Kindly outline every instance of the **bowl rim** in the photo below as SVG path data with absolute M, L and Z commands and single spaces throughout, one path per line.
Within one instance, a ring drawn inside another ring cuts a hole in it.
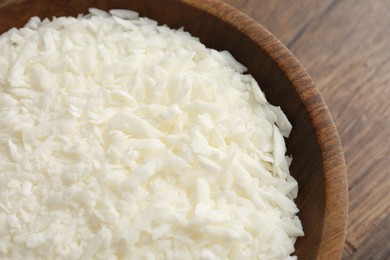
M 201 10 L 220 19 L 245 34 L 263 50 L 278 66 L 292 84 L 310 117 L 311 124 L 315 132 L 323 160 L 323 165 L 325 185 L 325 199 L 324 220 L 320 244 L 317 254 L 318 259 L 340 259 L 343 251 L 347 227 L 348 205 L 348 195 L 347 172 L 341 144 L 335 124 L 327 106 L 317 87 L 306 70 L 298 60 L 287 47 L 270 32 L 260 24 L 250 17 L 221 0 L 177 0 Z

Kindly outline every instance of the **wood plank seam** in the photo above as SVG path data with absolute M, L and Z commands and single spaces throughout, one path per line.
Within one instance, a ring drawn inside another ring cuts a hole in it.
M 349 256 L 353 255 L 354 252 L 356 252 L 356 247 L 355 247 L 348 241 L 345 242 L 344 252 L 345 250 L 344 255 L 345 257 L 346 255 Z
M 291 49 L 295 44 L 303 35 L 308 27 L 312 24 L 314 20 L 318 20 L 320 19 L 329 12 L 336 6 L 339 1 L 337 0 L 333 0 L 329 5 L 325 7 L 323 11 L 316 17 L 312 19 L 311 19 L 307 22 L 305 24 L 298 32 L 286 45 L 288 49 Z

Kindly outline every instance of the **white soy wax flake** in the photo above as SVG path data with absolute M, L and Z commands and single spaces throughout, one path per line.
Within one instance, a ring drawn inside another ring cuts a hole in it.
M 289 173 L 290 158 L 286 156 L 285 138 L 290 134 L 291 126 L 282 110 L 269 104 L 259 86 L 251 75 L 245 74 L 246 68 L 228 52 L 209 49 L 182 29 L 174 30 L 147 18 L 140 18 L 135 11 L 117 9 L 105 11 L 90 7 L 89 14 L 41 20 L 33 16 L 22 30 L 14 28 L 0 36 L 0 258 L 53 259 L 218 259 L 291 259 L 296 238 L 303 235 L 302 226 L 296 214 L 298 210 L 294 202 L 298 190 L 297 183 Z

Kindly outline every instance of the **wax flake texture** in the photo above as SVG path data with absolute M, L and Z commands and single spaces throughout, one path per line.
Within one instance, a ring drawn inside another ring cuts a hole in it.
M 246 69 L 227 52 L 209 49 L 182 29 L 173 30 L 147 18 L 139 18 L 137 13 L 125 10 L 104 11 L 92 8 L 87 15 L 40 20 L 35 16 L 21 29 L 14 28 L 0 36 L 0 258 L 6 259 L 218 259 L 292 259 L 296 237 L 304 235 L 297 214 L 298 210 L 293 200 L 297 194 L 297 183 L 289 174 L 289 162 L 284 141 L 291 131 L 291 125 L 280 109 L 269 104 L 253 77 L 245 73 Z

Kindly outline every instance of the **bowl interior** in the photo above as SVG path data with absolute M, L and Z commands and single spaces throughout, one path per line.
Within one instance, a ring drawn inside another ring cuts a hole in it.
M 86 13 L 89 7 L 95 7 L 103 9 L 125 8 L 137 11 L 143 16 L 147 16 L 173 28 L 183 27 L 193 35 L 198 37 L 206 46 L 220 50 L 229 50 L 235 58 L 245 65 L 260 85 L 270 103 L 281 107 L 293 125 L 293 130 L 287 142 L 288 152 L 293 158 L 290 170 L 299 183 L 299 194 L 296 202 L 300 210 L 299 215 L 303 223 L 305 236 L 297 240 L 295 254 L 302 259 L 326 258 L 331 259 L 340 258 L 344 242 L 346 215 L 346 176 L 343 157 L 335 128 L 326 106 L 307 73 L 285 47 L 260 25 L 227 5 L 217 0 L 205 1 L 188 0 L 184 1 L 158 0 L 154 1 L 134 0 L 130 1 L 120 0 L 103 1 L 99 0 L 69 1 L 54 0 L 43 3 L 39 0 L 16 0 L 0 3 L 0 33 L 14 27 L 21 27 L 33 16 L 48 17 L 70 15 L 75 16 L 80 13 Z

